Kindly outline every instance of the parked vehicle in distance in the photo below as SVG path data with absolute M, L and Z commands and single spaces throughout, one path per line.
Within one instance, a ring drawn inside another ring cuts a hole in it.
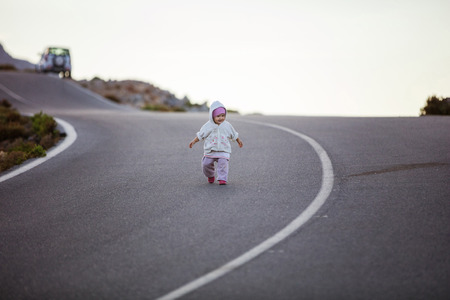
M 56 47 L 47 47 L 41 57 L 40 61 L 36 65 L 36 71 L 46 73 L 50 72 L 53 73 L 62 74 L 62 78 L 63 77 L 71 78 L 71 62 L 70 53 L 69 49 Z

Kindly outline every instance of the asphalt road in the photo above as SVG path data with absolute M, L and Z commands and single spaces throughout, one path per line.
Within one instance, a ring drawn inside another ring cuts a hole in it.
M 301 227 L 282 241 L 249 262 L 219 278 L 184 295 L 180 299 L 450 299 L 450 117 L 390 118 L 358 118 L 249 116 L 229 115 L 228 119 L 239 132 L 244 144 L 242 150 L 233 144 L 228 186 L 209 185 L 200 170 L 201 143 L 189 149 L 188 144 L 208 116 L 201 113 L 156 113 L 142 112 L 113 104 L 79 87 L 73 82 L 43 75 L 0 72 L 0 98 L 6 98 L 24 113 L 44 112 L 69 122 L 76 130 L 78 137 L 74 144 L 62 153 L 33 169 L 0 184 L 0 299 L 157 299 L 225 264 L 270 238 L 302 213 L 312 203 L 322 187 L 322 165 L 318 155 L 308 142 L 288 132 L 248 121 L 279 125 L 309 136 L 324 148 L 333 166 L 334 185 L 323 206 Z

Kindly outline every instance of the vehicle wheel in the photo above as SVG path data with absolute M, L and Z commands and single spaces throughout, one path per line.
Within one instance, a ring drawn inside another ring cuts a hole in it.
M 71 72 L 70 71 L 66 71 L 65 73 L 64 71 L 64 78 L 71 78 Z

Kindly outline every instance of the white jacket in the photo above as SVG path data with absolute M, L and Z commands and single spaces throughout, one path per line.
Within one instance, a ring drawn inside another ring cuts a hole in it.
M 221 157 L 230 158 L 231 148 L 230 140 L 234 141 L 238 138 L 238 134 L 233 127 L 229 122 L 225 121 L 219 125 L 214 122 L 212 114 L 214 110 L 220 107 L 224 107 L 225 108 L 223 104 L 218 101 L 214 101 L 209 110 L 209 121 L 205 123 L 197 134 L 198 140 L 204 140 L 204 155 L 214 157 L 214 156 Z

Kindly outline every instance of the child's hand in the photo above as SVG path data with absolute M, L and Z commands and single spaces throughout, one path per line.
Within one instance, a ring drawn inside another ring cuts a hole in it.
M 190 141 L 189 148 L 192 148 L 194 144 L 198 142 L 199 140 L 197 136 L 196 138 L 194 138 L 191 142 Z
M 241 149 L 243 146 L 243 142 L 239 139 L 241 138 L 237 138 L 236 141 L 238 144 Z

